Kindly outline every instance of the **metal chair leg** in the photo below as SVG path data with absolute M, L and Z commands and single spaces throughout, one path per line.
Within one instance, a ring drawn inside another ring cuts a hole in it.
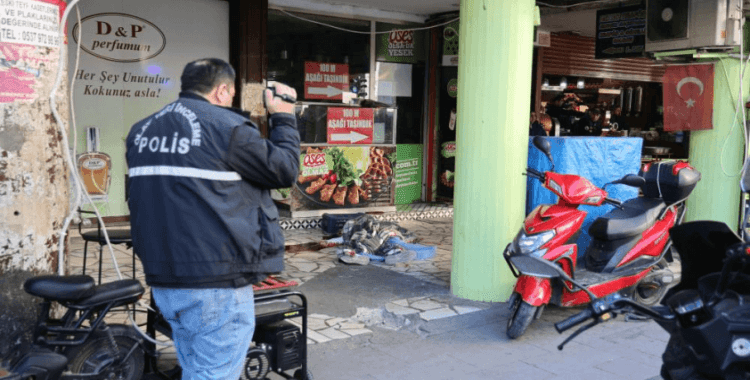
M 98 284 L 101 285 L 102 279 L 102 272 L 103 252 L 103 247 L 100 243 L 100 248 L 99 265 Z
M 135 279 L 136 279 L 135 267 L 135 256 L 134 252 L 131 251 L 132 261 L 132 278 Z M 136 309 L 135 304 L 132 304 L 132 313 L 133 321 L 137 320 L 136 319 Z
M 87 246 L 88 242 L 86 239 L 84 242 L 83 262 L 83 266 L 82 275 L 85 275 L 86 271 L 87 250 Z
M 134 251 L 133 253 L 131 248 L 132 266 L 132 278 L 135 279 L 136 279 L 136 263 Z

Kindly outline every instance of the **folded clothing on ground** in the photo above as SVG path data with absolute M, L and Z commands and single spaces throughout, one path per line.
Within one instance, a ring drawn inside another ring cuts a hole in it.
M 414 244 L 416 237 L 413 233 L 401 227 L 395 222 L 380 221 L 369 215 L 364 215 L 354 219 L 347 221 L 342 230 L 342 246 L 338 249 L 340 257 L 345 254 L 351 256 L 355 254 L 366 257 L 373 261 L 380 261 L 390 265 L 395 263 L 416 260 L 422 260 L 434 257 L 436 251 L 435 247 L 431 247 L 418 244 Z

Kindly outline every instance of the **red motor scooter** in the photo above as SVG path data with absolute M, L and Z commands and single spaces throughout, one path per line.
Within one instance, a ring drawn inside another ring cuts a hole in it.
M 537 136 L 533 141 L 534 146 L 545 154 L 552 164 L 552 170 L 543 173 L 527 167 L 527 175 L 541 181 L 543 186 L 558 196 L 558 204 L 538 206 L 527 216 L 519 233 L 504 251 L 504 256 L 517 280 L 510 302 L 511 312 L 507 327 L 507 334 L 512 340 L 522 335 L 533 320 L 539 318 L 546 304 L 569 307 L 590 303 L 590 298 L 586 292 L 559 278 L 543 278 L 520 272 L 510 263 L 510 256 L 526 255 L 539 257 L 557 264 L 572 278 L 598 297 L 618 292 L 646 305 L 653 305 L 662 298 L 674 276 L 667 266 L 667 261 L 671 261 L 671 241 L 667 232 L 673 226 L 681 223 L 685 213 L 685 201 L 701 177 L 699 172 L 683 161 L 661 162 L 643 166 L 640 175 L 629 174 L 600 188 L 581 176 L 554 172 L 554 163 L 550 151 L 550 144 L 545 138 Z M 580 262 L 576 241 L 587 212 L 577 209 L 581 205 L 601 206 L 604 202 L 617 207 L 596 219 L 588 230 L 592 240 Z M 621 184 L 640 188 L 644 195 L 624 202 L 609 198 L 605 188 L 611 184 Z

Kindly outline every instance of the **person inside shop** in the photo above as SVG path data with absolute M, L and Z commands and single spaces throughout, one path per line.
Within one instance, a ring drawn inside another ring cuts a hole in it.
M 574 135 L 579 136 L 600 136 L 602 131 L 602 113 L 600 109 L 596 108 L 590 108 L 584 116 L 580 119 L 576 125 Z
M 536 112 L 532 112 L 530 119 L 530 125 L 529 136 L 546 136 L 547 134 Z
M 622 108 L 618 106 L 613 109 L 611 113 L 611 116 L 608 124 L 613 125 L 614 123 L 618 124 L 616 129 L 620 131 L 628 130 L 627 124 L 626 123 L 622 115 Z
M 548 102 L 545 109 L 545 113 L 555 118 L 560 118 L 564 111 L 563 107 L 565 99 L 565 96 L 562 94 L 555 96 L 550 102 Z
M 529 134 L 531 136 L 548 136 L 550 135 L 553 123 L 549 115 L 542 113 L 537 113 L 531 112 L 531 122 Z
M 575 121 L 576 119 L 581 117 L 583 115 L 574 108 L 579 104 L 583 104 L 581 100 L 577 95 L 570 93 L 572 94 L 560 94 L 551 100 L 547 105 L 544 113 L 559 121 L 561 129 L 574 133 Z
M 265 88 L 263 95 L 268 115 L 268 139 L 262 137 L 256 125 L 241 111 L 229 108 L 235 95 L 235 71 L 229 63 L 214 57 L 187 63 L 181 75 L 181 92 L 177 100 L 133 126 L 126 140 L 126 157 L 129 170 L 129 208 L 134 251 L 141 259 L 147 284 L 151 286 L 154 301 L 170 325 L 183 379 L 240 379 L 255 327 L 253 284 L 283 269 L 284 240 L 278 221 L 278 212 L 270 194 L 271 189 L 290 187 L 298 176 L 300 143 L 292 104 L 281 99 L 284 94 L 296 100 L 296 90 L 282 84 L 272 84 L 273 91 Z

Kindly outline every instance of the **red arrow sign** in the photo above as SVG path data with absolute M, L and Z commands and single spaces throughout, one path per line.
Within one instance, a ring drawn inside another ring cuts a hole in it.
M 329 107 L 327 115 L 327 139 L 329 144 L 372 144 L 373 138 L 374 112 L 373 108 L 349 108 Z
M 305 99 L 313 99 L 342 100 L 342 93 L 348 89 L 349 81 L 349 68 L 347 64 L 341 64 L 314 62 L 307 61 L 305 65 L 304 95 Z

